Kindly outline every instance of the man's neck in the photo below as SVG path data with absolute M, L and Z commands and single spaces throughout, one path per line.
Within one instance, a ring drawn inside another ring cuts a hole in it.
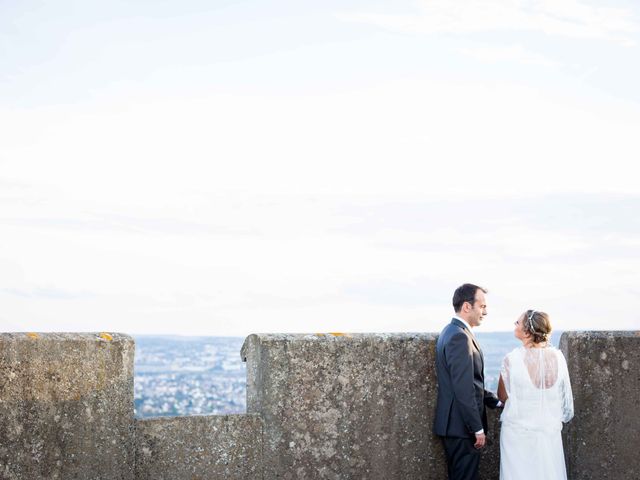
M 454 315 L 454 318 L 457 319 L 465 324 L 465 326 L 470 330 L 468 331 L 472 332 L 472 328 L 470 324 L 464 319 L 457 315 Z

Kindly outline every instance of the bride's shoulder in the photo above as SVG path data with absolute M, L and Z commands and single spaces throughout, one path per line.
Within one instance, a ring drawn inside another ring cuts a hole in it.
M 551 345 L 547 348 L 551 351 L 558 357 L 563 359 L 564 360 L 565 358 L 563 352 L 558 348 L 554 346 Z
M 508 353 L 507 353 L 505 357 L 508 358 L 512 358 L 522 356 L 522 355 L 524 351 L 524 347 L 522 346 L 520 346 L 515 348 Z

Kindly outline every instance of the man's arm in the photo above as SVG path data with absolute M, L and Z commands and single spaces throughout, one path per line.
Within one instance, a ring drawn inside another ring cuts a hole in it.
M 488 407 L 493 409 L 499 407 L 503 406 L 503 403 L 498 396 L 492 392 L 487 390 L 484 390 L 484 404 Z
M 445 348 L 445 360 L 451 376 L 453 395 L 459 411 L 460 411 L 464 423 L 470 432 L 479 432 L 483 430 L 482 421 L 475 398 L 473 354 L 467 335 L 461 331 L 458 333 L 453 334 Z

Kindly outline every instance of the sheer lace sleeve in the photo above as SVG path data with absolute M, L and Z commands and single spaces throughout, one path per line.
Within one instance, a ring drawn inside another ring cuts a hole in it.
M 573 398 L 569 375 L 566 360 L 562 353 L 558 350 L 558 358 L 560 378 L 559 376 L 560 384 L 560 390 L 562 414 L 562 421 L 565 423 L 571 420 L 574 415 L 574 407 Z
M 501 368 L 501 375 L 506 392 L 509 397 L 511 395 L 510 380 L 510 364 L 508 355 L 504 357 Z

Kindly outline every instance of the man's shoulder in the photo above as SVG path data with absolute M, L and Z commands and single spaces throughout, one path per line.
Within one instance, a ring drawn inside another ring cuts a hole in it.
M 450 321 L 443 329 L 442 332 L 449 331 L 464 331 L 465 329 L 464 324 L 459 320 L 454 317 Z
M 442 329 L 440 333 L 441 336 L 445 334 L 451 330 L 453 328 L 455 328 L 455 324 L 454 326 L 453 321 L 452 319 L 450 322 L 445 325 Z
M 454 336 L 461 335 L 466 335 L 465 329 L 463 325 L 459 322 L 454 319 L 452 319 L 450 323 L 445 326 L 441 332 L 440 337 L 443 338 L 450 338 Z

